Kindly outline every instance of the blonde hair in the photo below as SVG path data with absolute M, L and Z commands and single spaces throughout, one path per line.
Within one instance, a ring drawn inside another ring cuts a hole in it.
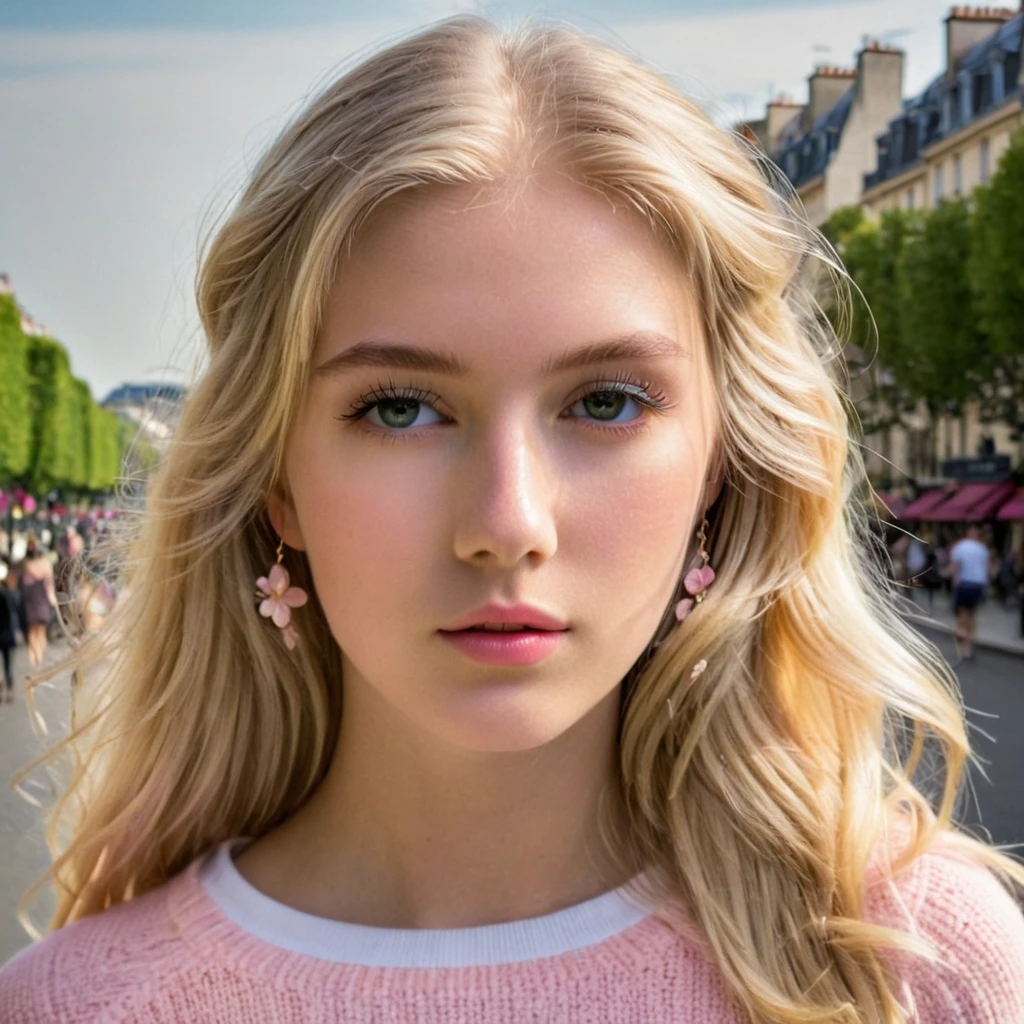
M 674 630 L 671 609 L 624 683 L 620 770 L 634 842 L 662 899 L 684 904 L 738 1003 L 753 1022 L 892 1024 L 903 1019 L 883 953 L 890 946 L 929 956 L 928 945 L 866 920 L 864 880 L 897 815 L 909 833 L 891 868 L 899 872 L 942 836 L 1005 880 L 1024 885 L 1024 869 L 1005 854 L 953 829 L 952 817 L 969 746 L 955 679 L 935 648 L 902 622 L 873 544 L 869 489 L 838 364 L 839 344 L 804 280 L 810 259 L 843 280 L 825 243 L 780 198 L 749 149 L 635 60 L 566 26 L 529 24 L 503 30 L 478 17 L 456 17 L 388 47 L 347 72 L 314 99 L 268 150 L 204 257 L 196 289 L 210 363 L 186 401 L 174 442 L 150 483 L 145 509 L 126 538 L 119 572 L 129 588 L 101 633 L 87 638 L 54 671 L 90 672 L 88 716 L 48 754 L 73 753 L 74 773 L 50 817 L 48 840 L 54 861 L 46 876 L 58 890 L 52 929 L 153 889 L 228 836 L 263 834 L 301 806 L 325 774 L 342 714 L 340 658 L 302 554 L 288 551 L 291 577 L 313 595 L 304 613 L 304 643 L 292 652 L 254 611 L 253 582 L 274 559 L 275 539 L 265 514 L 339 257 L 373 209 L 397 194 L 442 185 L 510 186 L 549 164 L 634 209 L 674 246 L 700 306 L 719 409 L 725 483 L 707 544 L 719 578 L 700 611 Z M 934 750 L 944 768 L 937 811 L 912 781 L 925 753 Z M 708 668 L 692 683 L 689 669 L 700 658 Z

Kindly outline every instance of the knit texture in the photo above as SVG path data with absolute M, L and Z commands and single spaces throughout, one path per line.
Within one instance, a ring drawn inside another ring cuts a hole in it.
M 511 962 L 452 967 L 384 967 L 330 960 L 285 949 L 238 926 L 204 888 L 199 859 L 166 884 L 131 901 L 61 928 L 19 953 L 0 970 L 0 1023 L 5 1024 L 294 1024 L 520 1024 L 564 1022 L 575 1024 L 743 1024 L 744 1019 L 699 943 L 682 939 L 653 913 L 594 944 L 553 955 Z M 900 965 L 903 1003 L 915 1003 L 914 1024 L 1021 1024 L 1024 1020 L 1024 917 L 1014 900 L 989 872 L 947 851 L 931 850 L 891 884 L 871 889 L 868 917 L 931 937 L 948 966 L 942 968 L 911 959 Z

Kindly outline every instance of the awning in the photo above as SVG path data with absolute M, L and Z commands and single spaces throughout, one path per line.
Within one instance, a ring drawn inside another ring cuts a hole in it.
M 936 488 L 925 492 L 913 500 L 902 512 L 901 519 L 905 520 L 918 519 L 926 520 L 931 518 L 930 513 L 949 498 L 951 493 L 944 488 Z
M 883 505 L 888 512 L 889 515 L 896 519 L 902 518 L 903 513 L 907 504 L 906 500 L 897 495 L 886 493 L 877 493 L 876 497 L 879 503 Z
M 955 522 L 978 521 L 989 517 L 1013 492 L 1014 486 L 1010 481 L 1001 482 L 981 482 L 964 484 L 952 497 L 933 512 L 930 517 L 932 521 L 943 522 Z
M 1016 493 L 1011 496 L 1009 501 L 1000 508 L 997 514 L 997 518 L 1003 520 L 1024 520 L 1024 487 L 1016 488 Z

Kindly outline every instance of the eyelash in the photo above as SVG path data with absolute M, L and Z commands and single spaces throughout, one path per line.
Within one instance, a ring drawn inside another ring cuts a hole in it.
M 650 390 L 655 386 L 649 381 L 638 380 L 628 373 L 619 373 L 611 380 L 594 381 L 582 387 L 589 388 L 573 400 L 572 405 L 595 394 L 622 393 L 636 400 L 644 410 L 642 414 L 624 426 L 598 426 L 596 421 L 580 420 L 590 428 L 607 434 L 632 435 L 638 434 L 648 429 L 650 414 L 669 410 L 672 406 L 661 389 Z M 335 417 L 344 421 L 360 420 L 379 403 L 389 400 L 404 399 L 430 404 L 440 401 L 440 396 L 431 390 L 412 386 L 396 388 L 390 378 L 386 386 L 380 383 L 352 404 L 350 412 Z M 367 431 L 391 443 L 403 443 L 416 440 L 418 435 L 408 430 L 383 430 L 377 427 L 367 427 Z

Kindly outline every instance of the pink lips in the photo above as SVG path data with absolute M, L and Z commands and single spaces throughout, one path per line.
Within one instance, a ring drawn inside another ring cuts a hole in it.
M 479 662 L 494 665 L 516 667 L 536 664 L 553 653 L 562 642 L 568 630 L 548 631 L 528 631 L 504 632 L 463 629 L 456 631 L 439 631 L 441 636 L 465 655 Z

